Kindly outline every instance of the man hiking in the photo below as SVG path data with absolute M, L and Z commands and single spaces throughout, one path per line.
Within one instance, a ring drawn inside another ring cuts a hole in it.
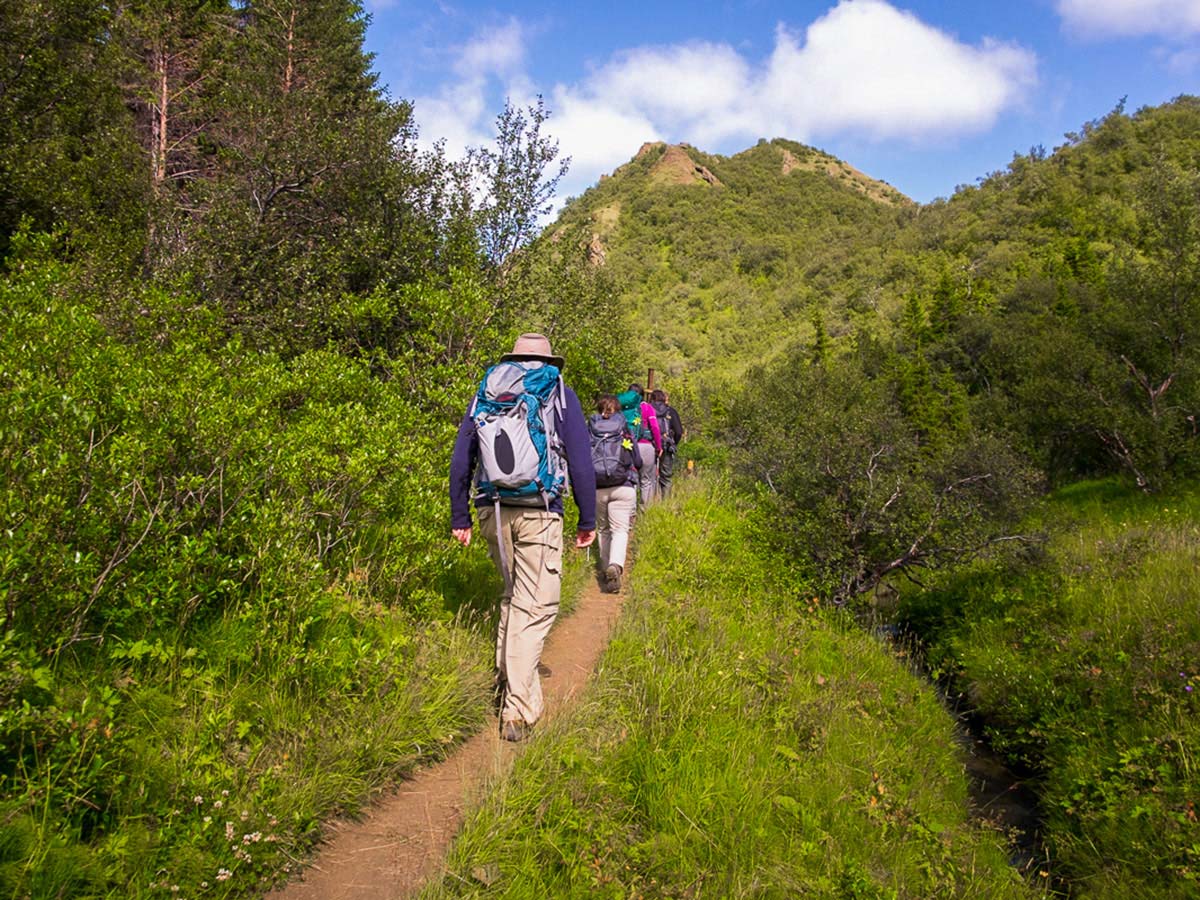
M 563 358 L 554 354 L 547 337 L 528 332 L 517 339 L 512 350 L 487 372 L 460 425 L 450 467 L 451 535 L 465 547 L 472 540 L 471 494 L 474 481 L 476 508 L 489 553 L 504 579 L 496 644 L 496 669 L 501 696 L 500 717 L 501 738 L 510 741 L 522 741 L 544 712 L 538 667 L 544 643 L 558 612 L 563 546 L 563 493 L 569 478 L 579 515 L 575 547 L 587 547 L 594 541 L 596 492 L 588 429 L 577 395 L 562 382 Z
M 670 405 L 667 393 L 659 388 L 650 393 L 650 401 L 658 419 L 662 440 L 662 449 L 658 466 L 658 487 L 660 496 L 667 497 L 670 491 L 677 448 L 683 437 L 683 428 L 678 412 Z

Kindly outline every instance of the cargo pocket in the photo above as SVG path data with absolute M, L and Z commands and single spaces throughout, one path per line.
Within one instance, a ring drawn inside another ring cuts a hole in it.
M 530 532 L 528 539 L 530 543 L 540 545 L 541 567 L 553 575 L 560 575 L 562 568 L 563 544 L 562 518 L 555 515 L 543 513 L 530 513 L 527 524 Z

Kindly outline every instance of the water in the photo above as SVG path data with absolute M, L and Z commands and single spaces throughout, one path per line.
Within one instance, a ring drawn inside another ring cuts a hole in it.
M 1009 840 L 1011 864 L 1023 874 L 1048 885 L 1052 881 L 1041 836 L 1041 815 L 1038 798 L 1030 777 L 1014 772 L 991 747 L 983 735 L 983 724 L 959 708 L 958 698 L 949 696 L 941 686 L 929 680 L 927 672 L 914 662 L 914 669 L 925 678 L 936 691 L 939 698 L 955 719 L 963 763 L 968 777 L 970 813 L 974 819 L 1004 833 Z M 893 624 L 872 626 L 874 635 L 895 649 L 903 649 L 907 658 L 916 659 L 920 656 L 911 652 L 913 641 Z

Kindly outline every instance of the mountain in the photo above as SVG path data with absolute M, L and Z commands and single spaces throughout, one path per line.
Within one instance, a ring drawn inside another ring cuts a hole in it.
M 918 211 L 916 205 L 896 189 L 819 150 L 791 141 L 776 138 L 729 157 L 708 154 L 687 144 L 647 143 L 630 161 L 567 204 L 547 236 L 581 250 L 610 276 L 635 324 L 637 346 L 644 364 L 658 369 L 674 387 L 718 388 L 744 375 L 745 369 L 810 331 L 814 317 L 833 311 L 833 320 L 846 321 L 845 308 L 861 300 L 862 288 L 881 260 L 878 248 Z
M 688 145 L 647 144 L 628 162 L 565 207 L 546 237 L 581 252 L 608 276 L 633 324 L 642 365 L 662 371 L 671 387 L 698 399 L 723 395 L 759 364 L 780 358 L 783 349 L 812 347 L 822 333 L 833 341 L 850 334 L 885 340 L 926 320 L 942 335 L 960 320 L 990 323 L 953 352 L 969 368 L 977 365 L 984 333 L 1012 334 L 1011 316 L 1039 302 L 1073 309 L 1075 287 L 1132 297 L 1141 290 L 1135 283 L 1156 265 L 1165 280 L 1190 283 L 1198 203 L 1193 194 L 1200 158 L 1200 98 L 1183 96 L 1170 103 L 1126 113 L 1122 105 L 1070 135 L 1052 153 L 1038 146 L 945 199 L 923 206 L 829 154 L 785 139 L 765 140 L 731 158 L 708 154 Z M 1033 299 L 1041 283 L 1050 300 Z M 963 370 L 960 379 L 983 378 Z

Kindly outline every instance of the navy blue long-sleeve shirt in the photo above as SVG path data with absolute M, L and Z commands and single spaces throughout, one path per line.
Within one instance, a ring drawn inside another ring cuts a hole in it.
M 565 407 L 556 423 L 557 431 L 564 444 L 569 479 L 574 499 L 579 511 L 578 530 L 591 530 L 595 529 L 596 489 L 587 425 L 579 398 L 568 386 L 565 390 Z M 460 425 L 451 460 L 450 475 L 451 527 L 455 529 L 472 527 L 470 504 L 475 468 L 478 462 L 478 443 L 475 426 L 468 409 Z M 561 515 L 564 511 L 562 497 L 555 497 L 550 504 L 549 510 Z M 489 506 L 492 502 L 484 498 L 476 500 L 476 507 Z

